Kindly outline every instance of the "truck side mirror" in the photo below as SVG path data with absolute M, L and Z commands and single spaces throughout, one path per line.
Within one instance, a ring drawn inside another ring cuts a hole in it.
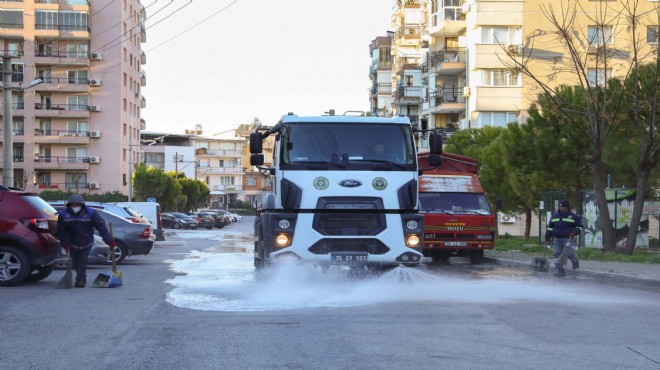
M 262 154 L 252 154 L 250 157 L 250 164 L 253 166 L 262 166 L 264 163 L 264 155 Z
M 442 135 L 434 132 L 432 132 L 429 136 L 429 140 L 430 154 L 438 154 L 436 155 L 442 154 L 443 139 Z
M 430 166 L 437 167 L 441 165 L 441 156 L 437 154 L 430 154 L 428 157 L 428 162 Z
M 252 132 L 254 133 L 250 133 L 250 153 L 253 154 L 258 154 L 262 152 L 263 151 L 263 147 L 262 140 L 263 142 L 263 137 L 262 133 L 258 132 Z M 263 162 L 263 156 L 262 158 L 262 164 Z M 252 162 L 252 157 L 251 160 Z

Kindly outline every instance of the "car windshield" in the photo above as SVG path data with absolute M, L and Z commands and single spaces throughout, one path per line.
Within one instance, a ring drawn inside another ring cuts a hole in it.
M 468 193 L 424 192 L 419 194 L 419 200 L 423 211 L 430 212 L 435 212 L 457 214 L 480 214 L 484 215 L 491 214 L 491 208 L 485 195 L 481 193 Z
M 393 164 L 405 168 L 415 163 L 416 159 L 410 127 L 405 125 L 363 124 L 349 124 L 303 123 L 301 124 L 290 124 L 282 134 L 283 138 L 281 160 L 284 165 L 306 165 L 328 165 L 332 170 L 349 168 L 358 169 L 363 169 L 367 166 Z
M 25 194 L 20 197 L 28 203 L 34 208 L 41 211 L 53 216 L 57 215 L 57 212 L 55 208 L 49 204 L 44 200 L 38 196 L 30 194 Z
M 173 213 L 171 214 L 177 218 L 184 219 L 191 219 L 191 217 L 182 213 Z

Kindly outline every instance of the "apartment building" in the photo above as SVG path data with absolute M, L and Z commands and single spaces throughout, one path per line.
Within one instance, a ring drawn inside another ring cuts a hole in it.
M 577 76 L 572 72 L 570 56 L 556 35 L 542 8 L 552 3 L 554 11 L 561 9 L 562 1 L 484 0 L 398 0 L 394 9 L 393 22 L 392 53 L 393 57 L 392 80 L 395 87 L 392 106 L 395 114 L 406 114 L 423 129 L 443 129 L 448 135 L 455 129 L 478 128 L 489 126 L 505 126 L 510 122 L 523 123 L 528 118 L 527 110 L 541 92 L 538 83 L 512 69 L 512 60 L 524 61 L 535 75 L 544 77 L 549 85 L 578 84 Z M 593 84 L 603 84 L 606 78 L 619 77 L 625 74 L 630 64 L 631 30 L 623 17 L 617 17 L 623 6 L 620 1 L 582 1 L 576 9 L 573 30 L 579 39 L 581 57 L 585 64 L 589 81 Z M 656 1 L 639 1 L 637 12 L 640 55 L 645 55 L 658 45 L 658 18 L 656 9 L 660 4 Z M 604 16 L 610 23 L 601 28 L 593 20 Z M 604 67 L 603 46 L 610 49 L 608 65 Z M 563 2 L 565 10 L 574 4 Z
M 379 116 L 383 117 L 392 116 L 392 60 L 391 49 L 393 32 L 388 32 L 388 36 L 380 36 L 375 38 L 370 45 L 370 55 L 372 59 L 369 76 L 371 81 L 370 96 L 370 112 L 372 116 Z
M 208 185 L 211 193 L 210 206 L 216 208 L 223 208 L 237 200 L 244 200 L 245 187 L 243 182 L 246 169 L 242 161 L 245 139 L 236 136 L 232 133 L 232 138 L 211 136 L 195 136 L 191 138 L 195 149 L 195 155 L 197 162 L 196 178 Z
M 392 24 L 394 31 L 391 37 L 392 41 L 391 49 L 392 61 L 392 74 L 391 79 L 393 88 L 392 95 L 392 110 L 394 115 L 407 115 L 415 127 L 422 127 L 420 122 L 422 89 L 422 76 L 421 65 L 423 50 L 422 35 L 425 30 L 422 18 L 425 0 L 397 0 L 392 19 Z
M 38 192 L 48 188 L 88 193 L 119 191 L 127 195 L 129 188 L 130 165 L 139 161 L 140 129 L 145 129 L 146 123 L 141 117 L 141 109 L 146 107 L 146 100 L 141 93 L 141 87 L 146 85 L 146 77 L 142 67 L 147 61 L 141 46 L 146 40 L 145 24 L 146 12 L 139 0 L 11 0 L 0 0 L 0 49 L 4 57 L 10 57 L 12 76 L 12 105 L 11 109 L 14 186 Z M 33 84 L 37 79 L 42 83 Z

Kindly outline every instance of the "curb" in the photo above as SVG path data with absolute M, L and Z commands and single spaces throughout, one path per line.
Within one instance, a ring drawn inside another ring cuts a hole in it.
M 625 274 L 593 270 L 580 268 L 578 276 L 591 278 L 600 283 L 616 285 L 621 285 L 643 289 L 651 289 L 654 291 L 660 290 L 660 280 L 647 278 L 643 276 Z M 527 263 L 517 260 L 495 257 L 484 257 L 484 262 L 490 263 L 495 265 L 524 270 L 529 270 L 543 274 L 543 272 L 539 272 L 533 269 L 531 265 L 531 260 Z M 551 276 L 552 269 L 547 274 Z

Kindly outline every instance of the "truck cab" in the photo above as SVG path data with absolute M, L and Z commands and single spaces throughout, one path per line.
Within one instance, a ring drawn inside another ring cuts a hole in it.
M 475 159 L 450 153 L 443 153 L 441 165 L 431 167 L 428 163 L 428 154 L 419 154 L 420 168 L 424 171 L 419 180 L 419 192 L 420 210 L 424 216 L 424 240 L 423 255 L 437 261 L 446 261 L 452 256 L 468 256 L 473 264 L 482 262 L 485 249 L 493 249 L 496 229 L 494 213 L 480 183 L 478 175 L 478 164 Z
M 263 197 L 255 222 L 254 264 L 256 268 L 262 268 L 276 259 L 287 256 L 299 261 L 315 263 L 327 267 L 331 265 L 394 266 L 401 264 L 413 266 L 421 262 L 423 239 L 423 218 L 418 209 L 418 163 L 412 128 L 408 117 L 316 116 L 304 117 L 288 114 L 270 129 L 259 129 L 250 136 L 251 163 L 272 177 L 273 190 Z M 272 167 L 263 167 L 262 140 L 271 135 L 276 135 Z

